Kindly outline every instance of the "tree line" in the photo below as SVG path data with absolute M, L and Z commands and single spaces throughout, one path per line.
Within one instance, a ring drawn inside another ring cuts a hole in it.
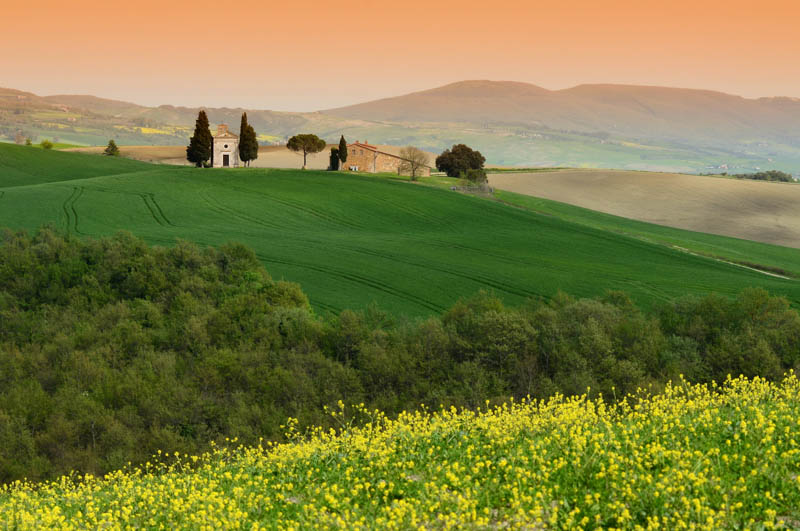
M 416 320 L 388 314 L 375 307 L 318 316 L 297 284 L 272 279 L 249 248 L 235 244 L 205 249 L 183 241 L 170 248 L 151 247 L 126 232 L 96 240 L 81 240 L 44 229 L 34 235 L 7 231 L 0 235 L 0 483 L 22 478 L 47 479 L 73 470 L 98 474 L 150 459 L 158 449 L 191 453 L 203 450 L 209 442 L 235 436 L 248 445 L 261 438 L 280 440 L 287 417 L 297 418 L 300 426 L 329 425 L 323 407 L 337 402 L 358 403 L 393 414 L 424 405 L 473 407 L 514 397 L 591 393 L 619 397 L 640 387 L 656 389 L 682 373 L 692 382 L 722 381 L 728 374 L 779 378 L 786 369 L 800 369 L 800 317 L 784 298 L 747 288 L 734 299 L 716 295 L 676 299 L 644 313 L 624 293 L 612 292 L 593 299 L 576 299 L 564 294 L 510 308 L 489 292 L 459 301 L 441 315 Z
M 742 174 L 734 174 L 733 176 L 740 179 L 745 179 L 760 180 L 778 182 L 795 182 L 794 176 L 785 172 L 777 170 L 770 170 L 766 171 Z

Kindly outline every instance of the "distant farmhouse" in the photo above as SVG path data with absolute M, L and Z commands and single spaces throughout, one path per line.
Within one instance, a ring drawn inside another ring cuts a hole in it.
M 348 154 L 344 169 L 355 171 L 374 173 L 382 172 L 399 173 L 400 164 L 405 160 L 399 156 L 382 151 L 376 146 L 371 145 L 357 141 L 348 145 Z M 425 166 L 418 171 L 419 176 L 430 176 L 431 171 L 431 167 Z
M 219 124 L 216 134 L 213 135 L 213 145 L 211 161 L 212 167 L 218 168 L 221 167 L 239 167 L 239 152 L 238 147 L 239 141 L 239 137 L 229 131 L 227 124 Z

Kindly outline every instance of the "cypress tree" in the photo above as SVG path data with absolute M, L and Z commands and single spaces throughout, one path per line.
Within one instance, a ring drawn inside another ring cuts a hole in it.
M 340 165 L 339 152 L 338 148 L 333 147 L 330 151 L 329 168 L 330 171 L 337 171 Z
M 242 113 L 239 136 L 239 143 L 238 147 L 240 160 L 247 165 L 250 159 L 249 155 L 250 151 L 248 143 L 248 128 L 249 126 L 246 112 Z
M 239 152 L 240 158 L 248 167 L 251 161 L 258 158 L 258 145 L 256 133 L 254 129 L 248 122 L 246 112 L 242 116 L 239 139 Z
M 205 111 L 201 110 L 198 115 L 196 122 L 195 130 L 186 149 L 188 161 L 193 163 L 198 167 L 202 167 L 211 158 L 212 152 L 213 139 L 209 127 L 209 122 Z
M 259 147 L 257 139 L 257 135 L 253 127 L 248 124 L 247 129 L 248 160 L 247 165 L 250 166 L 250 161 L 258 159 L 258 151 Z
M 338 151 L 338 156 L 343 166 L 347 159 L 348 152 L 347 149 L 347 143 L 343 135 L 342 135 L 340 139 Z

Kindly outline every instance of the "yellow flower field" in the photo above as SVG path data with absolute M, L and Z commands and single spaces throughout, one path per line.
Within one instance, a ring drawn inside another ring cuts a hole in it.
M 335 434 L 318 430 L 304 438 L 297 435 L 290 420 L 287 430 L 295 442 L 254 448 L 218 449 L 201 457 L 162 455 L 142 468 L 118 472 L 104 478 L 63 479 L 43 485 L 16 483 L 0 490 L 0 527 L 24 529 L 45 526 L 61 528 L 317 528 L 396 529 L 495 528 L 755 529 L 800 527 L 800 382 L 791 372 L 781 384 L 741 378 L 710 386 L 674 384 L 655 397 L 626 399 L 616 406 L 583 397 L 512 403 L 482 411 L 407 412 L 394 420 L 362 409 L 355 414 L 372 419 L 360 427 L 349 427 L 343 404 L 334 414 L 344 426 Z

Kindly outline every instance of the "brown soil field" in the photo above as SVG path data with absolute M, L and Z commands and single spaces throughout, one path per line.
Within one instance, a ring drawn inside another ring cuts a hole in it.
M 185 158 L 185 146 L 120 146 L 120 152 L 121 156 L 143 161 L 179 165 L 189 165 Z M 251 167 L 264 168 L 301 168 L 303 161 L 302 154 L 298 154 L 289 150 L 283 145 L 276 146 L 260 146 L 259 151 L 259 157 L 251 163 Z M 337 145 L 330 145 L 320 153 L 308 156 L 308 169 L 328 169 L 330 147 L 339 147 Z M 72 148 L 64 151 L 69 151 L 101 154 L 106 147 L 86 147 L 84 148 Z M 395 146 L 378 146 L 381 150 L 397 155 L 402 148 Z M 432 165 L 436 155 L 430 153 L 429 158 Z
M 528 173 L 502 173 L 489 175 L 489 182 L 494 188 L 558 201 L 627 218 L 678 228 L 751 240 L 791 247 L 800 248 L 800 185 L 680 174 L 603 170 L 558 170 Z

